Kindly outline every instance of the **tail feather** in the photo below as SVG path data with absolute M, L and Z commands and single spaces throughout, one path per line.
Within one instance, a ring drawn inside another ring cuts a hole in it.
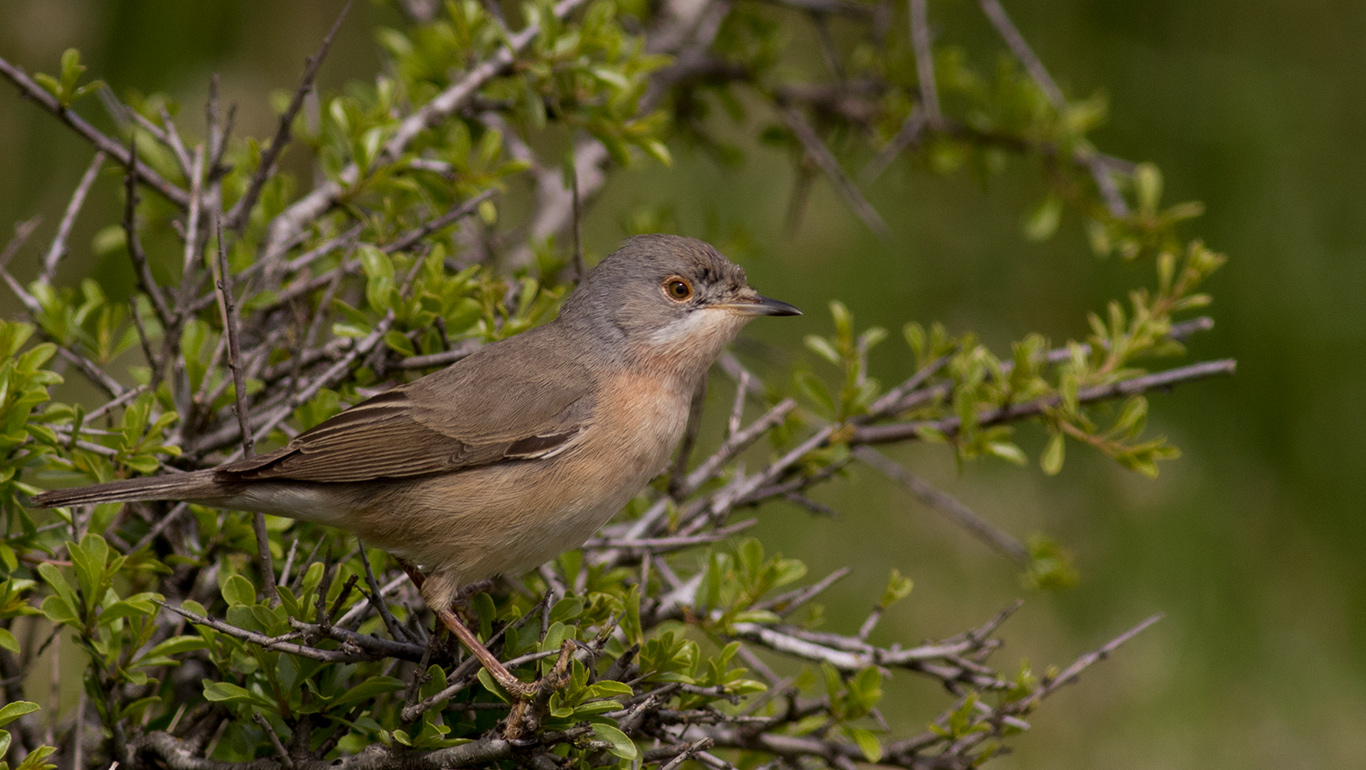
M 215 471 L 210 469 L 185 473 L 123 480 L 69 489 L 47 491 L 34 496 L 30 502 L 32 508 L 48 508 L 111 502 L 205 500 L 223 496 L 225 492 L 222 483 L 217 480 Z

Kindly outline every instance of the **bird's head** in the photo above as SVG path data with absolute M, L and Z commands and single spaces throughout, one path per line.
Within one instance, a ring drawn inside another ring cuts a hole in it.
M 747 322 L 761 315 L 785 316 L 800 315 L 800 311 L 790 304 L 762 296 L 749 285 L 744 271 L 708 244 L 697 239 L 668 235 L 648 235 L 633 237 L 594 268 L 566 301 L 560 319 L 589 332 L 595 342 L 600 340 L 633 361 L 670 369 L 687 378 L 700 377 Z

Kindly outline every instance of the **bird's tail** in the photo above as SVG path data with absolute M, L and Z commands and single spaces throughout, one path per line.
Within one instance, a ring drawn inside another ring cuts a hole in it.
M 48 508 L 111 502 L 207 500 L 225 495 L 224 485 L 216 478 L 216 471 L 210 469 L 184 473 L 129 479 L 81 487 L 43 492 L 30 499 L 31 508 Z

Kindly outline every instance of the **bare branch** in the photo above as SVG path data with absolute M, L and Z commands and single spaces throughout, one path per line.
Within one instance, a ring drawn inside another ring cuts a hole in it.
M 83 205 L 88 192 L 96 179 L 105 159 L 105 153 L 97 150 L 90 165 L 80 181 L 59 224 L 57 233 L 50 247 L 44 257 L 38 280 L 50 284 L 55 274 L 59 261 L 67 254 L 67 241 L 76 218 Z
M 126 175 L 125 189 L 126 193 L 123 227 L 126 237 L 129 254 L 134 266 L 140 288 L 147 296 L 163 328 L 170 328 L 173 323 L 173 316 L 160 289 L 152 276 L 146 255 L 142 248 L 136 225 L 136 208 L 138 200 L 134 174 L 130 173 Z M 132 164 L 137 165 L 136 143 L 130 142 L 128 152 Z M 155 361 L 148 362 L 155 367 Z
M 499 194 L 498 188 L 489 188 L 460 204 L 444 214 L 426 222 L 382 247 L 385 253 L 394 253 L 409 250 L 430 235 L 476 212 L 481 204 Z
M 41 223 L 41 217 L 34 217 L 16 225 L 14 234 L 3 250 L 0 250 L 0 270 L 4 270 L 12 259 L 18 252 Z
M 998 0 L 979 0 L 982 10 L 1011 51 L 1021 63 L 1055 108 L 1060 110 L 1066 107 L 1066 99 L 1061 90 L 1015 26 Z
M 231 371 L 234 389 L 234 407 L 240 429 L 242 457 L 249 457 L 253 455 L 255 441 L 249 428 L 250 418 L 239 336 L 239 322 L 230 266 L 227 259 L 222 220 L 216 208 L 210 213 L 217 247 L 217 288 L 227 341 L 228 364 Z M 280 602 L 269 546 L 269 538 L 263 513 L 252 513 L 253 528 L 257 543 L 257 566 L 261 573 L 264 593 L 274 607 Z
M 187 208 L 189 195 L 181 188 L 164 179 L 144 163 L 140 163 L 130 151 L 92 126 L 68 108 L 62 106 L 55 97 L 36 83 L 20 68 L 0 57 L 0 73 L 14 84 L 24 96 L 31 99 L 50 112 L 88 141 L 98 150 L 113 158 L 138 180 L 181 208 Z
M 226 215 L 225 226 L 229 229 L 241 234 L 265 184 L 274 175 L 279 158 L 290 141 L 293 121 L 302 107 L 306 96 L 312 92 L 315 79 L 338 31 L 349 12 L 351 5 L 348 1 L 343 7 L 336 20 L 325 36 L 317 52 L 307 59 L 304 73 L 290 103 L 282 114 L 275 134 L 268 147 L 262 152 L 259 166 L 253 174 L 243 195 Z
M 401 123 L 385 146 L 376 162 L 382 166 L 396 162 L 416 137 L 442 123 L 466 105 L 484 85 L 509 71 L 517 57 L 527 49 L 540 33 L 539 27 L 533 24 L 508 37 L 508 45 L 475 67 L 456 83 L 425 104 Z M 353 163 L 345 167 L 334 180 L 327 181 L 293 204 L 272 221 L 262 248 L 263 258 L 268 261 L 274 261 L 293 241 L 306 225 L 333 207 L 349 186 L 359 181 L 364 171 Z M 557 19 L 567 18 L 587 0 L 560 0 L 552 11 Z
M 1231 376 L 1237 368 L 1233 358 L 1199 363 L 1114 383 L 1080 390 L 1077 395 L 1078 403 L 1090 403 L 1124 397 L 1152 390 L 1166 389 L 1178 384 L 1219 376 Z M 924 430 L 937 430 L 950 436 L 961 428 L 961 421 L 955 416 L 933 421 L 922 421 L 863 426 L 853 431 L 852 442 L 872 444 L 918 438 Z M 1042 414 L 1046 409 L 1062 404 L 1061 396 L 1050 396 L 1038 400 L 1006 406 L 986 411 L 978 416 L 978 425 L 985 426 L 1013 422 Z
M 852 210 L 884 243 L 890 244 L 893 240 L 891 232 L 884 221 L 844 171 L 835 157 L 807 122 L 802 113 L 790 105 L 779 104 L 786 123 L 805 148 L 807 153 L 817 165 L 824 172 Z
M 1022 565 L 1028 565 L 1030 559 L 1028 550 L 1020 543 L 980 516 L 955 498 L 937 489 L 907 469 L 868 446 L 859 446 L 852 450 L 855 457 L 899 483 L 928 506 L 944 513 L 958 525 L 990 546 Z
M 931 45 L 931 36 L 928 24 L 926 0 L 909 0 L 910 33 L 916 61 L 916 66 L 925 118 L 931 127 L 938 129 L 942 127 L 944 122 L 939 103 Z

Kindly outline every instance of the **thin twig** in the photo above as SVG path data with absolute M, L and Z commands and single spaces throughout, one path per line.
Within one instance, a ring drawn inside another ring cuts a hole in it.
M 44 257 L 38 280 L 44 283 L 51 284 L 59 262 L 68 253 L 67 242 L 76 218 L 82 207 L 89 191 L 97 177 L 105 159 L 105 152 L 97 150 L 87 170 L 81 179 L 71 198 L 58 227 L 57 233 Z
M 509 71 L 518 56 L 528 49 L 541 32 L 539 25 L 531 24 L 508 38 L 507 45 L 484 61 L 470 69 L 460 80 L 439 94 L 401 122 L 375 161 L 380 166 L 390 164 L 402 155 L 415 138 L 445 121 L 463 107 L 489 82 Z M 324 183 L 291 205 L 270 224 L 262 250 L 264 260 L 274 260 L 303 229 L 337 204 L 347 188 L 358 182 L 365 171 L 352 162 L 341 170 L 334 179 Z M 566 18 L 588 0 L 560 0 L 553 9 L 555 19 Z
M 216 208 L 210 212 L 217 248 L 217 262 L 218 274 L 216 282 L 228 345 L 228 362 L 234 385 L 234 407 L 241 433 L 242 457 L 251 457 L 254 450 L 254 437 L 249 427 L 250 421 L 239 336 L 239 321 L 232 283 L 231 269 L 227 258 L 223 223 Z M 255 512 L 253 516 L 253 528 L 257 542 L 257 559 L 265 595 L 273 607 L 280 602 L 269 547 L 269 538 L 263 513 Z
M 15 229 L 15 234 L 0 253 L 0 270 L 5 270 L 9 263 L 36 229 L 41 223 L 41 217 L 34 217 L 26 221 L 16 224 Z M 19 292 L 26 293 L 21 286 Z
M 1021 63 L 1054 107 L 1060 110 L 1066 107 L 1066 99 L 1061 90 L 1015 26 L 998 0 L 978 0 L 983 12 L 1014 55 Z M 923 4 L 925 0 L 912 0 Z
M 1019 542 L 983 518 L 952 496 L 940 491 L 901 465 L 868 446 L 857 446 L 851 452 L 861 461 L 900 484 L 928 506 L 945 514 L 958 525 L 993 548 L 1023 565 L 1028 565 L 1030 560 L 1028 549 Z
M 315 79 L 339 29 L 349 12 L 352 3 L 346 2 L 336 20 L 323 39 L 318 51 L 306 60 L 305 70 L 289 104 L 281 116 L 276 132 L 269 145 L 262 153 L 259 165 L 251 178 L 245 191 L 225 217 L 224 226 L 240 235 L 246 224 L 264 186 L 274 176 L 278 160 L 291 139 L 292 125 L 308 94 L 312 92 Z
M 173 316 L 152 274 L 137 231 L 135 216 L 138 201 L 136 181 L 136 175 L 130 172 L 126 176 L 125 188 L 126 196 L 123 223 L 128 249 L 140 287 L 148 297 L 163 328 L 171 328 L 173 321 Z M 137 164 L 136 142 L 129 141 L 128 153 L 133 165 Z
M 921 103 L 924 107 L 925 119 L 932 128 L 939 129 L 944 123 L 938 96 L 931 43 L 931 36 L 927 16 L 927 0 L 909 0 L 910 33 L 916 62 L 916 67 L 921 93 Z
M 816 164 L 826 175 L 857 216 L 885 243 L 893 243 L 892 234 L 885 222 L 844 171 L 839 162 L 799 111 L 790 105 L 782 104 L 780 108 L 787 124 Z
M 383 252 L 390 254 L 409 250 L 428 236 L 476 212 L 481 204 L 500 193 L 497 188 L 489 188 L 460 204 L 444 214 L 421 225 L 382 247 Z
M 1133 395 L 1150 390 L 1166 389 L 1178 384 L 1220 376 L 1230 376 L 1236 372 L 1236 360 L 1224 359 L 1194 364 L 1106 385 L 1096 386 L 1078 391 L 1077 403 L 1090 403 Z M 917 438 L 926 430 L 938 431 L 947 435 L 955 434 L 961 427 L 961 421 L 956 415 L 939 420 L 919 421 L 863 426 L 852 431 L 851 443 L 875 444 Z M 1035 400 L 988 410 L 978 415 L 978 425 L 982 427 L 1016 421 L 1041 414 L 1047 409 L 1058 406 L 1062 401 L 1061 396 L 1055 395 Z
M 577 165 L 572 156 L 567 165 L 567 173 L 572 201 L 572 222 L 573 250 L 572 262 L 574 270 L 573 282 L 582 281 L 586 274 L 582 244 L 582 209 L 579 185 Z
M 188 194 L 182 189 L 168 181 L 140 161 L 127 149 L 95 128 L 67 107 L 63 107 L 55 97 L 31 79 L 23 70 L 0 57 L 0 73 L 14 84 L 24 96 L 31 99 L 50 112 L 88 141 L 98 150 L 113 158 L 141 182 L 154 190 L 181 208 L 188 206 Z

